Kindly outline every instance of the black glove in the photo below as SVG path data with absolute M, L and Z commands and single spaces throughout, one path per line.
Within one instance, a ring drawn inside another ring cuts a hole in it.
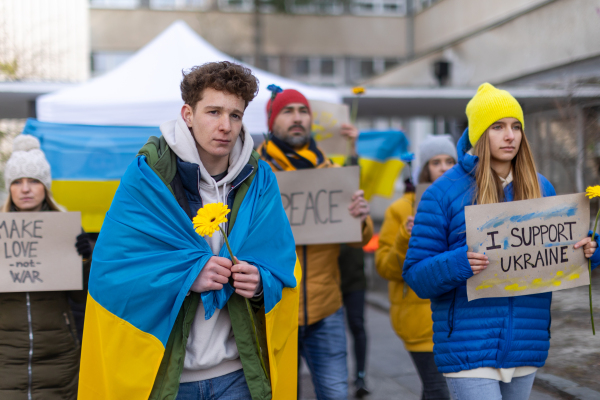
M 92 247 L 89 241 L 87 233 L 81 233 L 81 234 L 77 236 L 76 241 L 77 239 L 75 246 L 77 249 L 78 254 L 82 256 L 84 259 L 88 259 L 91 257 L 92 253 Z

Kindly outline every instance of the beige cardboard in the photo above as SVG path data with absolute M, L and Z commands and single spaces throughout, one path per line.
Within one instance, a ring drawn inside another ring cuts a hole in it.
M 414 208 L 415 212 L 416 213 L 419 204 L 424 193 L 431 184 L 432 183 L 420 183 L 416 185 L 415 194 L 415 204 Z
M 83 289 L 82 258 L 77 253 L 75 246 L 76 238 L 81 232 L 81 214 L 77 212 L 10 212 L 0 214 L 0 292 L 50 291 L 79 290 Z
M 310 100 L 311 111 L 313 116 L 312 127 L 314 138 L 318 145 L 327 155 L 347 155 L 348 151 L 348 145 L 347 140 L 340 133 L 342 123 L 350 123 L 349 105 L 331 103 L 320 101 Z
M 352 167 L 284 171 L 275 173 L 282 196 L 282 201 L 292 228 L 293 234 L 297 245 L 335 243 L 350 243 L 362 241 L 361 223 L 360 219 L 352 217 L 348 210 L 352 195 L 359 189 L 359 167 Z
M 467 284 L 467 292 L 469 301 L 480 298 L 517 296 L 568 289 L 589 284 L 588 263 L 581 249 L 574 249 L 572 245 L 587 236 L 589 229 L 589 201 L 583 193 L 522 201 L 517 201 L 465 207 L 466 230 L 468 250 L 487 255 L 490 263 L 484 271 L 468 279 Z

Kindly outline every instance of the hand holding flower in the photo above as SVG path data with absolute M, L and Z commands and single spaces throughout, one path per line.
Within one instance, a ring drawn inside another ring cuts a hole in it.
M 258 268 L 244 261 L 239 261 L 236 256 L 235 263 L 231 269 L 234 287 L 236 292 L 243 297 L 247 298 L 251 298 L 255 296 L 260 286 L 261 278 Z
M 190 290 L 194 292 L 201 293 L 213 290 L 221 290 L 228 281 L 232 273 L 231 269 L 233 264 L 229 259 L 217 256 L 213 256 L 208 261 L 192 285 Z
M 586 237 L 574 245 L 574 248 L 577 249 L 581 247 L 583 247 L 584 254 L 587 259 L 591 258 L 596 250 L 598 246 L 597 242 L 593 241 L 591 237 Z

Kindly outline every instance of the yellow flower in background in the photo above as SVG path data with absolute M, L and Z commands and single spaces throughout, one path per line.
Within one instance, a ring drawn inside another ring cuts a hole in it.
M 227 216 L 230 212 L 227 205 L 220 203 L 210 203 L 212 204 L 207 204 L 199 210 L 197 216 L 193 218 L 194 228 L 199 235 L 212 237 L 213 233 L 218 230 L 221 223 L 227 222 Z
M 361 95 L 365 93 L 365 88 L 360 86 L 357 86 L 352 89 L 353 94 L 357 95 Z
M 597 186 L 591 186 L 587 188 L 586 192 L 586 196 L 591 199 L 593 198 L 600 197 L 600 185 L 595 185 Z

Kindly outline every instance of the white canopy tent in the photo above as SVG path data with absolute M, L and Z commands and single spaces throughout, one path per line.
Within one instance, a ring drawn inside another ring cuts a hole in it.
M 38 120 L 46 122 L 92 125 L 156 126 L 177 116 L 183 104 L 179 87 L 182 76 L 182 70 L 209 62 L 228 60 L 234 62 L 233 58 L 217 50 L 182 21 L 176 21 L 167 29 L 114 70 L 80 85 L 41 96 L 37 100 L 36 108 Z M 309 99 L 340 103 L 342 98 L 335 90 L 309 86 L 248 66 L 261 83 L 258 95 L 249 105 L 244 116 L 244 123 L 251 134 L 267 133 L 265 108 L 271 94 L 267 89 L 268 84 L 276 84 L 284 89 L 291 88 L 299 90 Z

